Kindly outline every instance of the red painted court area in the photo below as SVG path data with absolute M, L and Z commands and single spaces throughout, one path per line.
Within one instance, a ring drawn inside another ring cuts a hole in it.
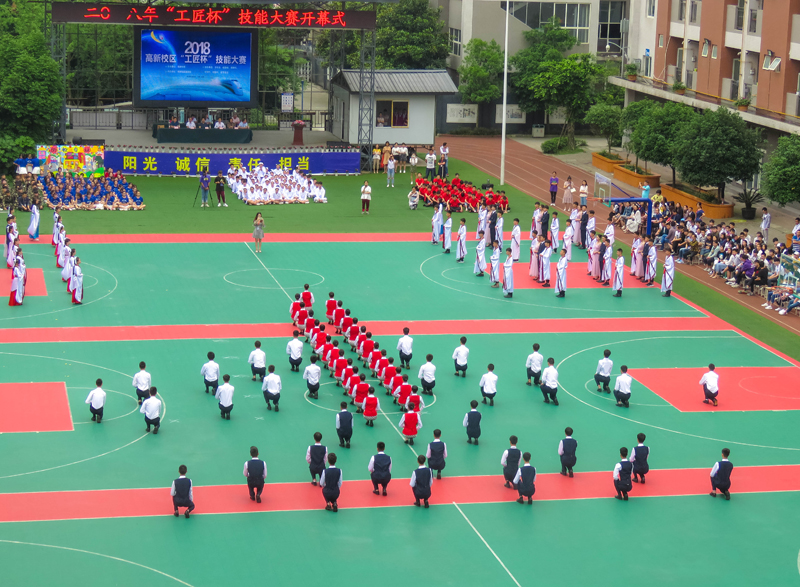
M 592 288 L 609 290 L 611 296 L 611 286 L 602 286 L 589 275 L 587 275 L 587 262 L 573 262 L 567 266 L 567 293 L 571 289 Z M 545 289 L 534 278 L 529 275 L 529 263 L 520 262 L 514 265 L 514 289 Z M 642 288 L 647 287 L 638 278 L 629 275 L 630 268 L 626 268 L 623 288 Z M 555 286 L 557 274 L 555 259 L 551 264 L 551 289 Z
M 36 521 L 170 515 L 173 510 L 168 488 L 134 489 L 0 494 L 0 522 Z M 249 499 L 246 485 L 193 487 L 196 513 L 220 514 L 323 509 L 325 503 L 319 488 L 307 483 L 278 483 L 265 485 L 262 504 L 257 504 Z M 446 477 L 433 483 L 431 505 L 510 502 L 518 497 L 517 492 L 504 487 L 502 476 Z M 537 475 L 534 501 L 611 498 L 615 495 L 611 471 L 577 473 L 573 479 L 557 474 Z M 630 498 L 647 497 L 706 495 L 710 490 L 710 468 L 698 469 L 651 470 L 646 485 L 634 484 Z M 800 491 L 800 465 L 740 467 L 734 469 L 731 492 L 738 493 L 789 491 Z M 387 497 L 373 495 L 371 481 L 344 481 L 339 502 L 340 509 L 411 506 L 413 498 L 408 479 L 395 478 L 389 485 Z
M 397 335 L 406 326 L 410 327 L 413 335 L 423 335 L 513 333 L 607 332 L 674 331 L 700 331 L 727 330 L 731 328 L 725 321 L 712 316 L 664 318 L 639 318 L 635 321 L 610 318 L 572 319 L 547 319 L 436 321 L 383 321 L 363 322 L 375 336 Z M 229 338 L 290 338 L 294 329 L 290 323 L 266 323 L 262 324 L 231 324 L 209 325 L 204 324 L 170 325 L 4 329 L 3 343 L 79 342 L 206 339 Z
M 27 283 L 25 289 L 25 296 L 48 296 L 42 268 L 27 268 Z M 0 271 L 0 285 L 1 291 L 10 291 L 12 276 L 11 270 Z
M 64 382 L 45 382 L 43 383 L 0 383 L 0 433 L 72 431 L 73 427 L 66 388 Z
M 643 369 L 637 369 L 632 374 L 635 379 L 682 412 L 800 410 L 800 369 L 796 366 L 785 367 L 717 367 L 716 372 L 719 376 L 719 384 L 718 407 L 703 403 L 704 394 L 699 382 L 703 374 L 707 372 L 707 368 Z

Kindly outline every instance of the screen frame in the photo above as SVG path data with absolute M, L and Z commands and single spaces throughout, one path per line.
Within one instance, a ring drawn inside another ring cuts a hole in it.
M 178 26 L 166 27 L 165 26 L 133 26 L 134 33 L 133 96 L 132 102 L 134 108 L 169 108 L 174 107 L 197 108 L 256 108 L 259 103 L 258 99 L 259 95 L 258 62 L 259 57 L 258 46 L 258 30 L 242 28 L 216 28 L 212 29 L 200 27 Z M 141 34 L 143 30 L 185 31 L 190 30 L 212 33 L 227 33 L 250 34 L 251 38 L 250 49 L 251 53 L 250 62 L 250 76 L 251 98 L 248 102 L 222 102 L 167 100 L 141 100 Z

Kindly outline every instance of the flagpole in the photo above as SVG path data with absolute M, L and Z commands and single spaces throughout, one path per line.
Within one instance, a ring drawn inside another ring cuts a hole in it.
M 505 165 L 506 143 L 506 120 L 508 83 L 508 59 L 509 15 L 512 8 L 512 3 L 507 1 L 506 4 L 505 27 L 504 50 L 503 85 L 503 94 L 501 134 L 501 152 L 500 175 L 500 185 L 505 185 Z

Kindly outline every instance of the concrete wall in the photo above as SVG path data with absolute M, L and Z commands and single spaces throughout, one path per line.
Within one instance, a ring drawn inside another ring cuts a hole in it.
M 655 55 L 657 47 L 657 19 L 655 15 L 651 17 L 647 17 L 647 4 L 646 0 L 629 2 L 629 16 L 631 24 L 628 39 L 629 52 L 626 62 L 632 63 L 637 59 L 641 60 L 640 74 L 644 76 L 644 57 L 647 49 L 651 58 L 651 68 L 650 77 L 655 74 Z M 656 0 L 656 10 L 659 4 L 668 0 Z
M 450 96 L 438 96 L 436 102 L 436 134 L 448 134 L 460 129 L 474 128 L 475 124 L 463 123 L 447 123 L 447 104 L 461 104 L 461 94 L 457 94 Z M 502 125 L 496 122 L 496 105 L 502 104 L 502 98 L 486 105 L 480 105 L 478 117 L 480 128 L 493 128 L 499 130 Z M 527 113 L 525 124 L 507 124 L 507 134 L 531 134 L 532 124 L 544 124 L 545 116 L 543 112 Z M 508 104 L 517 104 L 516 98 L 509 92 Z

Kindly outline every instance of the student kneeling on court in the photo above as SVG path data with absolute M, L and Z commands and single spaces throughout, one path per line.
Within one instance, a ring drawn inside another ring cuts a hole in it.
M 104 406 L 106 398 L 106 393 L 102 388 L 102 379 L 96 379 L 96 388 L 90 392 L 85 402 L 85 403 L 90 405 L 90 411 L 92 414 L 91 420 L 101 424 L 104 411 Z
M 729 490 L 731 485 L 730 479 L 733 468 L 733 464 L 728 461 L 730 450 L 727 448 L 722 448 L 722 460 L 716 463 L 711 471 L 711 478 L 712 492 L 709 494 L 713 497 L 717 497 L 717 489 L 724 495 L 726 500 L 730 500 L 730 494 Z
M 187 469 L 186 465 L 179 465 L 179 478 L 174 480 L 171 487 L 171 493 L 174 509 L 174 516 L 179 517 L 179 507 L 186 507 L 185 516 L 188 520 L 191 512 L 196 508 L 193 499 L 192 480 L 186 477 Z
M 425 509 L 429 507 L 429 499 L 431 495 L 431 489 L 433 478 L 431 469 L 425 466 L 426 458 L 424 455 L 419 455 L 417 459 L 419 466 L 412 474 L 410 482 L 415 499 L 414 505 L 420 507 L 420 500 L 423 500 Z
M 250 451 L 251 459 L 245 462 L 244 467 L 244 475 L 247 479 L 248 488 L 250 499 L 260 503 L 266 477 L 267 477 L 267 468 L 265 462 L 258 458 L 259 452 L 256 446 L 251 446 Z
M 157 397 L 157 388 L 154 386 L 149 389 L 150 397 L 141 404 L 140 410 L 145 416 L 146 428 L 146 432 L 150 432 L 151 426 L 154 426 L 153 434 L 158 434 L 160 426 L 160 415 L 162 403 Z
M 217 387 L 215 394 L 215 397 L 218 401 L 222 419 L 230 420 L 230 414 L 233 408 L 233 403 L 234 387 L 229 383 L 230 375 L 226 374 L 223 377 L 223 385 Z
M 527 496 L 528 504 L 532 504 L 532 498 L 535 492 L 535 488 L 536 468 L 530 465 L 531 456 L 530 452 L 525 452 L 522 456 L 524 463 L 522 467 L 519 467 L 513 480 L 513 484 L 518 490 L 519 496 L 516 501 L 521 504 L 524 503 L 524 498 Z

